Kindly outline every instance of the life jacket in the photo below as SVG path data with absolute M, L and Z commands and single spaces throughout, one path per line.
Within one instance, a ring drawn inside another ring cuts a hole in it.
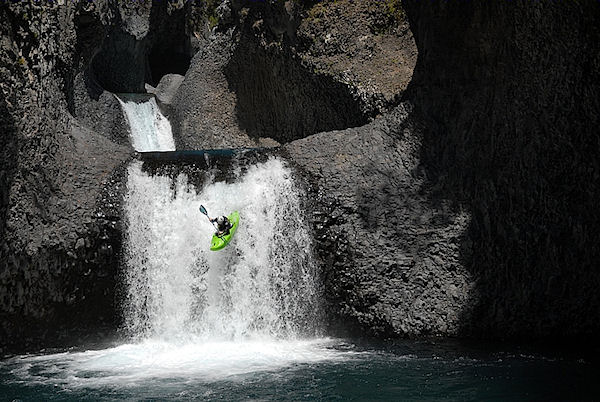
M 227 217 L 223 216 L 224 220 L 223 218 L 222 224 L 217 221 L 217 227 L 219 232 L 227 232 L 232 226 L 229 221 Z

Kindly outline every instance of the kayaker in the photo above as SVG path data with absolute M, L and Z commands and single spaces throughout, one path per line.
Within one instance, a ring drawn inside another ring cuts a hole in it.
M 216 223 L 217 225 L 217 231 L 215 234 L 216 236 L 221 237 L 229 234 L 232 227 L 232 226 L 228 218 L 224 216 L 219 216 L 219 217 L 212 219 L 210 219 L 211 223 Z

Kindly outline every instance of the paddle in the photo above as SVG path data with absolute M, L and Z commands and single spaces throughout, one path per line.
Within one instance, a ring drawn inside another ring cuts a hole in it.
M 206 215 L 206 216 L 214 227 L 214 224 L 210 218 L 205 207 L 202 205 L 200 205 L 199 209 L 202 214 Z
M 202 214 L 206 215 L 209 220 L 213 226 L 217 229 L 217 233 L 218 233 L 218 228 L 210 218 L 205 207 L 202 205 L 200 205 L 199 209 Z M 222 238 L 222 236 L 220 236 L 217 234 L 217 237 Z
M 209 216 L 206 209 L 203 205 L 200 205 L 199 208 L 200 212 L 205 215 L 206 215 L 209 220 L 210 220 Z

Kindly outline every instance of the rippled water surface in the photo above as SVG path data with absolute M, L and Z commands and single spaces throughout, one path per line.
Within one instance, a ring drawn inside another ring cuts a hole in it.
M 312 400 L 316 399 L 395 400 L 598 400 L 600 393 L 598 367 L 576 356 L 564 357 L 547 357 L 538 353 L 511 352 L 443 344 L 406 342 L 392 346 L 357 346 L 349 342 L 336 339 L 323 338 L 304 341 L 269 341 L 185 343 L 143 342 L 87 351 L 68 351 L 53 354 L 20 356 L 7 359 L 0 364 L 1 394 L 7 400 L 36 400 L 187 399 L 198 398 L 206 400 Z

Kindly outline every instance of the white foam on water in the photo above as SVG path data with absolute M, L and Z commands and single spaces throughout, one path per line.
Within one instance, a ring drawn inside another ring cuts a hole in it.
M 258 373 L 275 371 L 291 366 L 343 361 L 354 358 L 360 354 L 337 350 L 336 346 L 340 341 L 324 338 L 319 339 L 288 341 L 263 341 L 178 343 L 155 340 L 147 340 L 134 344 L 126 344 L 107 349 L 36 356 L 24 356 L 12 359 L 2 364 L 12 369 L 12 374 L 22 382 L 59 386 L 65 389 L 88 388 L 110 388 L 117 389 L 150 386 L 156 386 L 156 380 L 163 380 L 171 384 L 204 383 L 225 380 L 233 381 L 242 380 Z
M 175 146 L 170 123 L 166 117 L 162 114 L 154 97 L 148 97 L 144 95 L 134 94 L 120 94 L 117 98 L 121 105 L 128 122 L 130 129 L 130 136 L 132 145 L 137 152 L 162 151 L 171 151 L 175 150 Z

